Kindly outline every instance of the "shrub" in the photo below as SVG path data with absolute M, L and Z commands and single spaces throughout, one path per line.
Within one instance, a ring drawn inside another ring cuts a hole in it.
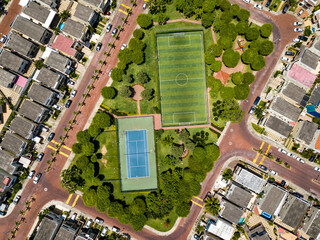
M 90 142 L 90 136 L 88 132 L 89 131 L 80 131 L 76 134 L 76 138 L 79 143 L 84 144 Z
M 142 14 L 139 14 L 137 18 L 137 22 L 141 28 L 146 29 L 150 28 L 152 26 L 153 22 L 151 17 L 147 14 L 146 14 L 140 13 Z
M 218 43 L 224 50 L 232 48 L 233 44 L 233 43 L 232 39 L 231 39 L 227 37 L 220 37 L 218 41 Z
M 140 39 L 140 40 L 144 38 L 144 31 L 141 29 L 137 29 L 133 32 L 133 36 L 138 39 Z
M 248 72 L 247 72 L 243 74 L 243 83 L 249 85 L 254 82 L 255 78 L 255 77 L 252 73 Z
M 79 154 L 82 153 L 82 145 L 79 143 L 74 143 L 72 146 L 72 150 L 75 154 Z
M 222 57 L 222 59 L 226 67 L 232 68 L 236 66 L 237 66 L 238 63 L 240 59 L 240 54 L 238 52 L 234 51 L 231 49 L 227 49 L 224 53 Z
M 133 75 L 131 74 L 127 74 L 122 76 L 122 80 L 126 83 L 133 83 L 134 81 Z
M 229 100 L 233 99 L 235 95 L 234 90 L 232 87 L 222 87 L 220 90 L 220 94 L 221 98 L 223 98 L 225 100 Z
M 260 34 L 258 29 L 254 28 L 250 28 L 246 31 L 245 36 L 246 40 L 248 41 L 252 41 L 258 39 Z
M 243 21 L 239 22 L 236 26 L 236 28 L 238 32 L 238 34 L 242 35 L 245 34 L 248 28 L 248 23 L 246 21 Z
M 260 35 L 265 38 L 267 38 L 271 35 L 273 28 L 272 24 L 268 23 L 267 24 L 263 24 L 260 29 Z
M 245 84 L 240 84 L 242 85 L 238 85 L 234 87 L 234 89 L 235 99 L 240 100 L 244 100 L 248 97 L 250 92 L 250 88 L 249 86 Z
M 211 44 L 207 49 L 206 53 L 207 52 L 212 54 L 216 57 L 220 57 L 222 53 L 223 49 L 221 45 L 217 44 Z
M 148 101 L 152 99 L 154 96 L 154 89 L 145 89 L 141 94 L 143 99 L 148 100 Z
M 149 82 L 150 79 L 148 75 L 144 72 L 141 71 L 137 73 L 136 78 L 137 82 L 141 84 L 145 84 L 145 83 Z
M 123 97 L 128 98 L 130 98 L 132 96 L 133 92 L 131 87 L 129 86 L 125 86 L 127 85 L 123 86 L 120 88 L 119 94 Z
M 124 75 L 124 70 L 116 67 L 116 69 L 115 67 L 111 73 L 111 76 L 112 80 L 119 82 L 123 81 L 122 80 L 122 75 Z
M 101 91 L 101 95 L 106 99 L 111 99 L 115 98 L 116 94 L 116 92 L 115 88 L 111 87 L 103 87 Z
M 267 40 L 263 41 L 261 44 L 260 42 L 260 47 L 259 52 L 260 54 L 265 56 L 270 54 L 272 53 L 274 49 L 274 45 L 273 42 L 269 41 L 270 40 Z
M 244 79 L 242 72 L 234 72 L 236 73 L 232 73 L 230 77 L 231 77 L 231 81 L 236 85 L 239 85 L 243 83 L 243 79 Z

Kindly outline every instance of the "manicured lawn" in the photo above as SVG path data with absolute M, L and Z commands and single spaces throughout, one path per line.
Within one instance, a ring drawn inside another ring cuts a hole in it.
M 163 219 L 154 219 L 150 218 L 147 222 L 146 224 L 151 227 L 158 230 L 158 231 L 165 232 L 170 230 L 174 225 L 178 217 L 175 212 L 175 209 L 172 209 L 174 210 L 170 212 L 170 214 Z M 168 224 L 165 223 L 168 222 Z
M 262 134 L 264 130 L 265 129 L 256 124 L 252 123 L 251 123 L 253 128 L 257 133 Z

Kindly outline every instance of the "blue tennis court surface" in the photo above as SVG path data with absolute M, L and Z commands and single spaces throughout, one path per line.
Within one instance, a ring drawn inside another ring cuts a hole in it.
M 125 131 L 126 144 L 127 166 L 128 174 L 128 178 L 147 177 L 149 176 L 148 155 L 147 138 L 147 134 L 146 130 L 132 130 L 128 131 Z

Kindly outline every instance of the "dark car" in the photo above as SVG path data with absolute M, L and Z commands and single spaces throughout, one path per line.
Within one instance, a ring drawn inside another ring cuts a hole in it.
M 299 198 L 303 198 L 305 197 L 301 194 L 297 192 L 293 193 L 293 195 Z
M 280 184 L 281 187 L 285 188 L 286 184 L 286 181 L 284 180 L 282 180 Z
M 48 137 L 48 141 L 54 140 L 53 139 L 55 135 L 55 133 L 50 133 L 50 135 Z
M 265 6 L 268 7 L 269 7 L 272 2 L 272 0 L 268 0 L 268 1 Z
M 36 159 L 36 160 L 40 162 L 44 156 L 44 153 L 40 153 Z
M 309 160 L 310 162 L 314 162 L 316 158 L 316 155 L 313 155 Z
M 253 104 L 253 105 L 257 105 L 259 102 L 261 98 L 258 96 L 257 96 Z
M 111 28 L 112 28 L 112 24 L 108 24 L 106 28 L 106 32 L 110 32 Z
M 260 163 L 259 168 L 260 168 L 265 171 L 269 170 L 267 168 L 267 167 L 261 164 Z
M 296 54 L 292 51 L 287 51 L 286 50 L 285 55 L 291 56 L 294 56 Z
M 252 114 L 253 114 L 256 108 L 255 106 L 252 106 L 249 111 L 250 116 Z
M 75 82 L 69 79 L 67 81 L 68 84 L 73 85 L 75 84 Z
M 307 41 L 309 39 L 305 36 L 298 36 L 298 40 L 299 39 L 303 41 Z
M 289 4 L 285 4 L 284 9 L 283 7 L 282 13 L 284 14 L 288 11 L 289 7 Z
M 66 103 L 65 106 L 67 108 L 69 108 L 71 106 L 72 102 L 73 101 L 69 99 Z
M 102 43 L 100 42 L 97 44 L 96 51 L 100 51 L 102 46 Z

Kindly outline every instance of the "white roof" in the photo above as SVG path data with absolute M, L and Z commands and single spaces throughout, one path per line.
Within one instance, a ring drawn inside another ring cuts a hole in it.
M 207 231 L 225 240 L 230 240 L 232 237 L 234 233 L 234 227 L 229 223 L 219 218 L 218 217 L 215 223 L 211 223 Z
M 237 182 L 248 189 L 253 191 L 256 193 L 260 193 L 262 189 L 266 182 L 263 178 L 258 176 L 243 168 L 239 167 L 235 173 L 234 175 L 235 179 L 236 183 Z
M 24 157 L 20 157 L 19 161 L 18 162 L 22 164 L 24 168 L 28 168 L 29 164 L 30 166 L 31 160 L 29 159 Z

